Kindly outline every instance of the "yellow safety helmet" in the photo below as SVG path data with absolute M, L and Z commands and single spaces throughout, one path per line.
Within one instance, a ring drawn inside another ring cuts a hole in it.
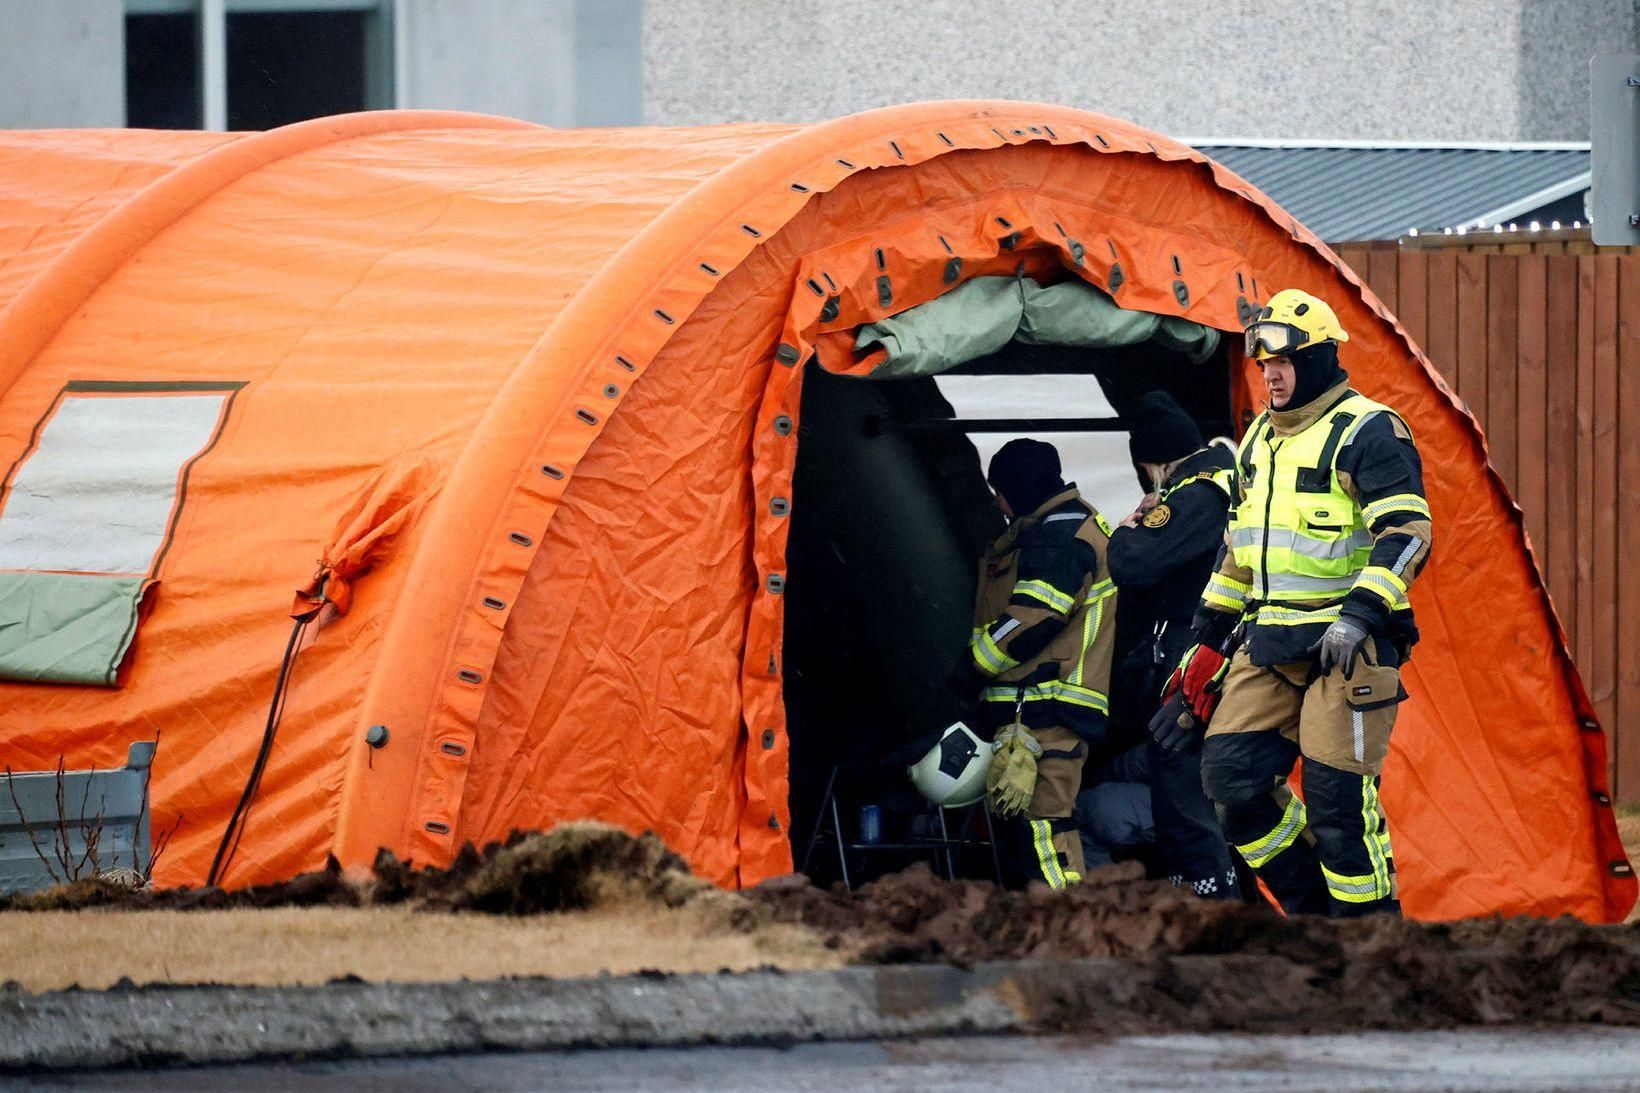
M 1263 360 L 1273 356 L 1283 356 L 1294 350 L 1328 341 L 1345 342 L 1348 338 L 1331 307 L 1319 298 L 1299 289 L 1284 289 L 1274 295 L 1246 327 L 1244 334 L 1246 355 L 1256 360 Z

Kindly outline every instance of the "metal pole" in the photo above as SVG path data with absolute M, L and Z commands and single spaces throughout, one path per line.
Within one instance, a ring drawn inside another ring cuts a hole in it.
M 226 74 L 226 0 L 199 0 L 200 80 L 202 107 L 202 129 L 218 131 L 227 130 L 228 114 Z

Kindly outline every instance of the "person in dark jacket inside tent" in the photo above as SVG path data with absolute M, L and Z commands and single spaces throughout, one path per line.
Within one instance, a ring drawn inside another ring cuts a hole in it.
M 1151 707 L 1141 711 L 1146 722 L 1160 700 L 1160 684 L 1193 642 L 1192 618 L 1223 541 L 1232 491 L 1233 457 L 1223 446 L 1205 445 L 1197 425 L 1167 393 L 1155 390 L 1144 395 L 1127 415 L 1131 456 L 1150 488 L 1145 503 L 1113 530 L 1108 547 L 1109 571 L 1120 593 L 1122 612 L 1138 612 L 1149 625 L 1149 640 L 1144 649 L 1151 670 L 1139 672 L 1149 683 L 1137 692 Z M 1157 854 L 1169 880 L 1207 898 L 1235 897 L 1239 892 L 1225 834 L 1202 788 L 1200 747 L 1175 748 L 1153 737 L 1145 747 Z

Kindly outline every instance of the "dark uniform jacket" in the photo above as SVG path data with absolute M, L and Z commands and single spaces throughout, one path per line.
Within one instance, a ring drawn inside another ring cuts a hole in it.
M 1161 502 L 1138 524 L 1113 530 L 1107 554 L 1110 572 L 1120 592 L 1122 615 L 1135 612 L 1148 623 L 1146 633 L 1153 636 L 1158 662 L 1172 668 L 1192 642 L 1191 624 L 1203 589 L 1214 568 L 1224 536 L 1231 490 L 1232 453 L 1216 444 L 1186 457 L 1163 484 Z

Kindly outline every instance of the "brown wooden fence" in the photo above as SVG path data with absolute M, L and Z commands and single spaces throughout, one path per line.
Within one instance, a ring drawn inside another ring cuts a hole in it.
M 1621 798 L 1640 799 L 1640 255 L 1505 254 L 1449 250 L 1409 250 L 1344 245 L 1336 250 L 1397 316 L 1484 426 L 1493 463 L 1525 514 L 1526 526 L 1582 675 L 1610 741 L 1615 791 Z

